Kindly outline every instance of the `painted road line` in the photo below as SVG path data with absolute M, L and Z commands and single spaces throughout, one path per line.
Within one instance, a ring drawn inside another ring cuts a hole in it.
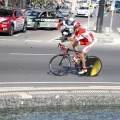
M 34 56 L 46 56 L 57 55 L 55 54 L 34 54 L 22 53 L 9 53 L 12 55 L 24 55 L 28 56 L 26 55 L 31 56 L 29 55 Z
M 17 40 L 15 39 L 0 39 L 0 41 L 8 41 L 13 42 Z
M 0 85 L 5 85 L 6 84 L 7 85 L 12 84 L 10 85 L 17 84 L 106 84 L 113 85 L 117 85 L 117 88 L 119 84 L 120 86 L 120 82 L 54 82 L 50 81 L 52 82 L 0 82 Z
M 106 28 L 106 33 L 110 33 L 108 32 L 113 33 L 113 30 L 109 28 L 111 27 L 106 27 L 105 30 Z
M 46 42 L 50 42 L 54 41 L 59 40 L 59 38 L 62 36 L 58 36 L 58 37 L 52 39 Z
M 117 28 L 117 29 L 120 34 L 120 28 Z
M 18 36 L 21 34 L 14 34 L 13 36 L 17 37 Z
M 27 42 L 41 42 L 43 41 L 37 40 L 24 40 Z

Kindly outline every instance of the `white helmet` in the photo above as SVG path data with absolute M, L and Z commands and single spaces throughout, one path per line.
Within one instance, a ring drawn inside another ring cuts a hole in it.
M 71 17 L 70 16 L 69 21 L 74 22 L 75 20 L 75 19 Z

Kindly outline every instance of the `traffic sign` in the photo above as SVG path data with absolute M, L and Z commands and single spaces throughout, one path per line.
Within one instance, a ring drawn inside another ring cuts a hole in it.
M 91 5 L 93 4 L 89 4 L 89 9 L 92 9 L 93 6 Z

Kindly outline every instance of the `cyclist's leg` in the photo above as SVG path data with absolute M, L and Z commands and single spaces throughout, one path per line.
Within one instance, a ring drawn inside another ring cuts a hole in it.
M 85 57 L 86 52 L 84 50 L 83 52 L 84 48 L 82 51 L 80 54 L 80 55 L 82 62 L 83 67 L 86 67 L 85 59 L 84 55 Z M 79 45 L 86 45 L 85 40 L 86 39 L 82 39 L 79 41 Z
M 87 54 L 88 52 L 94 44 L 94 42 L 91 42 L 91 43 L 85 46 L 80 54 L 83 59 L 82 58 L 83 67 L 86 67 L 85 56 L 86 52 Z
M 83 73 L 87 72 L 86 64 L 85 59 L 85 54 L 89 51 L 93 44 L 94 43 L 89 43 L 89 45 L 86 41 L 88 40 L 84 39 L 81 39 L 79 42 L 80 45 L 85 45 L 85 46 L 80 54 L 82 62 L 83 67 L 82 71 L 79 72 L 79 74 L 83 74 Z

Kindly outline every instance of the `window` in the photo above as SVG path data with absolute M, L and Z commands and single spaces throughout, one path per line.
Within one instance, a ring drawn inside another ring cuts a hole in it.
M 12 16 L 12 10 L 10 10 L 0 9 L 0 17 L 8 17 Z
M 47 17 L 53 17 L 51 18 L 55 17 L 54 11 L 48 11 L 47 13 Z
M 37 11 L 33 11 L 29 10 L 30 11 L 26 11 L 25 14 L 27 16 L 37 16 L 38 12 Z
M 22 12 L 19 10 L 18 12 L 19 16 L 23 16 Z
M 45 12 L 44 11 L 41 15 L 41 17 L 47 17 L 47 13 Z

